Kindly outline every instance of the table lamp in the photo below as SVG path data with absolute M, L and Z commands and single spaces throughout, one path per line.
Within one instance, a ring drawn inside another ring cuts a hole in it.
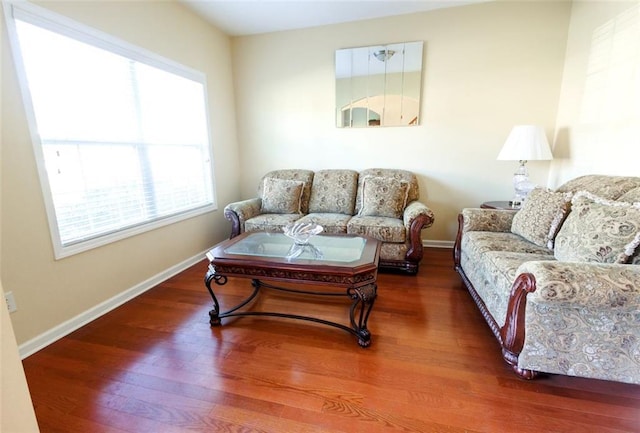
M 534 185 L 529 180 L 528 171 L 526 167 L 527 161 L 536 160 L 551 160 L 553 158 L 545 132 L 543 127 L 534 125 L 518 125 L 514 126 L 500 152 L 496 160 L 502 160 L 519 161 L 520 165 L 514 174 L 513 183 L 515 194 L 512 204 L 515 207 L 520 206 Z

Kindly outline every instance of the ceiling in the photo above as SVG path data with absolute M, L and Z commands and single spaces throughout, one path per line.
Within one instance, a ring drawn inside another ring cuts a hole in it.
M 384 17 L 406 14 L 487 1 L 488 0 L 380 0 L 376 1 L 364 0 L 180 0 L 221 30 L 232 36 L 248 35 L 305 28 Z

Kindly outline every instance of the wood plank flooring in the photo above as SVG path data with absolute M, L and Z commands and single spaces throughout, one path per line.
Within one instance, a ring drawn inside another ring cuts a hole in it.
M 640 386 L 559 376 L 524 381 L 515 376 L 502 360 L 498 344 L 453 269 L 451 249 L 427 249 L 418 277 L 380 274 L 378 296 L 369 323 L 373 343 L 367 350 L 359 347 L 354 336 L 336 328 L 285 319 L 248 317 L 224 321 L 222 327 L 210 328 L 207 318 L 212 303 L 203 283 L 207 262 L 200 263 L 24 360 L 25 370 L 41 431 L 70 433 L 131 432 L 448 432 L 520 432 L 525 433 L 558 432 L 640 432 Z M 285 309 L 298 314 L 313 313 L 327 320 L 347 321 L 349 303 L 344 299 L 326 301 L 271 292 L 257 300 L 254 309 Z M 215 288 L 224 307 L 232 305 L 249 292 L 249 279 L 230 279 L 227 285 Z

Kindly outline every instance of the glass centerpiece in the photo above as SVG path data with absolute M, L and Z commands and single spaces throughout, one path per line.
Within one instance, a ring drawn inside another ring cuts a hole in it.
M 307 223 L 290 223 L 283 227 L 283 231 L 285 235 L 293 240 L 293 244 L 286 255 L 287 259 L 294 259 L 301 255 L 306 250 L 310 252 L 315 259 L 323 259 L 323 253 L 317 248 L 309 242 L 312 237 L 322 232 L 323 228 L 322 226 L 313 222 L 309 222 Z

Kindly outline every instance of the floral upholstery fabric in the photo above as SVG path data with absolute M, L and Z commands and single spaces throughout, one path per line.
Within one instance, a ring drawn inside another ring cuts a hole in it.
M 496 232 L 510 232 L 513 219 L 517 211 L 513 210 L 481 209 L 482 208 L 466 208 L 462 210 L 464 227 L 463 228 L 464 232 L 473 231 Z
M 357 193 L 358 173 L 352 170 L 339 170 L 323 170 L 317 171 L 314 175 L 309 206 L 309 213 L 333 213 L 349 215 L 354 215 L 355 198 Z
M 530 193 L 521 209 L 517 212 L 513 219 L 511 229 L 512 232 L 539 246 L 545 246 L 551 250 L 553 247 L 553 242 L 556 235 L 569 210 L 572 193 L 559 193 L 543 188 L 534 188 Z
M 619 198 L 618 197 L 618 201 L 622 201 L 631 203 L 635 203 L 640 202 L 640 187 L 638 187 L 630 190 L 625 193 Z
M 300 181 L 304 183 L 301 201 L 301 213 L 306 214 L 308 211 L 310 196 L 312 182 L 313 180 L 314 172 L 310 170 L 296 169 L 290 169 L 286 170 L 277 170 L 269 172 L 264 176 L 259 184 L 258 191 L 258 195 L 261 199 L 263 195 L 264 178 L 269 178 L 284 179 L 289 180 Z
M 615 176 L 599 175 L 586 175 L 574 179 L 567 182 L 555 190 L 558 192 L 570 192 L 587 191 L 600 197 L 612 200 L 616 200 L 628 191 L 632 189 L 640 187 L 640 177 Z
M 424 204 L 418 201 L 414 201 L 409 203 L 405 209 L 403 216 L 403 222 L 408 231 L 413 221 L 420 216 L 426 217 L 426 224 L 424 228 L 427 228 L 433 225 L 435 218 L 433 211 L 428 207 Z
M 406 182 L 391 178 L 367 176 L 363 181 L 362 186 L 362 204 L 358 216 L 374 216 L 394 218 L 400 218 L 403 214 L 407 201 L 408 187 L 408 183 Z
M 640 204 L 636 205 L 624 202 L 604 200 L 587 192 L 578 192 L 572 200 L 572 210 L 558 233 L 554 252 L 557 259 L 563 261 L 618 263 L 626 263 L 634 255 L 640 241 Z
M 483 301 L 485 305 L 500 327 L 505 324 L 510 291 L 518 269 L 523 263 L 533 260 L 554 260 L 553 256 L 549 254 L 516 253 L 507 251 L 488 251 L 479 255 L 479 249 L 472 252 L 466 252 L 462 254 L 461 263 L 464 268 L 471 270 L 466 274 Z
M 640 266 L 590 263 L 531 262 L 523 265 L 519 271 L 533 273 L 536 277 L 536 291 L 528 295 L 526 318 L 527 329 L 524 347 L 518 361 L 518 367 L 552 373 L 595 378 L 640 384 L 640 281 Z
M 380 263 L 387 262 L 387 266 L 391 268 L 415 270 L 422 256 L 415 251 L 421 251 L 421 242 L 420 231 L 416 234 L 410 228 L 417 223 L 421 229 L 429 227 L 433 224 L 434 214 L 428 206 L 418 201 L 419 195 L 418 181 L 414 174 L 406 170 L 386 169 L 368 169 L 360 172 L 336 169 L 315 171 L 299 169 L 274 170 L 264 175 L 258 187 L 258 198 L 231 203 L 225 207 L 225 217 L 233 223 L 231 237 L 246 231 L 281 231 L 284 226 L 292 222 L 313 221 L 323 226 L 324 232 L 329 234 L 350 233 L 368 236 L 381 240 Z M 357 216 L 361 203 L 363 179 L 368 176 L 379 177 L 407 184 L 406 196 L 398 219 L 378 216 Z M 262 212 L 265 178 L 283 179 L 303 182 L 300 209 L 301 213 L 283 214 Z M 410 257 L 406 256 L 410 250 L 414 252 Z
M 297 181 L 285 179 L 269 178 L 265 178 L 262 193 L 261 213 L 273 213 L 284 214 L 301 213 L 301 205 L 302 193 L 304 185 L 303 181 Z
M 419 188 L 416 176 L 411 172 L 405 170 L 389 169 L 378 169 L 368 169 L 364 170 L 359 173 L 357 194 L 355 208 L 355 214 L 359 214 L 362 206 L 362 200 L 363 182 L 368 176 L 388 178 L 392 178 L 402 182 L 406 182 L 408 185 L 407 198 L 406 203 L 410 203 L 419 199 Z
M 405 260 L 406 255 L 410 247 L 409 242 L 401 243 L 388 243 L 386 242 L 381 244 L 380 256 L 381 260 L 391 260 L 400 261 Z
M 503 211 L 484 209 L 464 209 L 459 249 L 459 266 L 498 326 L 504 327 L 511 287 L 519 274 L 530 273 L 535 277 L 535 290 L 526 296 L 524 346 L 517 358 L 519 369 L 640 384 L 640 254 L 637 248 L 630 260 L 632 264 L 589 262 L 573 262 L 557 260 L 556 250 L 560 247 L 562 229 L 579 231 L 581 225 L 588 239 L 581 243 L 594 244 L 604 235 L 638 232 L 635 223 L 622 223 L 631 212 L 637 212 L 639 208 L 630 204 L 636 202 L 633 190 L 640 186 L 640 178 L 628 178 L 594 175 L 576 179 L 563 185 L 562 192 L 574 192 L 581 188 L 621 199 L 614 202 L 592 194 L 577 192 L 574 196 L 571 210 L 556 237 L 555 251 L 535 244 L 511 232 L 511 226 L 508 214 Z M 600 215 L 600 223 L 576 221 L 592 214 Z M 607 250 L 598 259 L 617 260 L 620 256 Z M 624 240 L 618 243 L 627 257 L 631 247 Z M 614 222 L 603 223 L 608 217 Z
M 369 236 L 384 242 L 390 242 L 403 243 L 406 239 L 406 231 L 402 220 L 395 218 L 368 216 L 355 216 L 349 220 L 347 227 L 347 233 L 351 234 Z
M 553 255 L 552 251 L 544 247 L 538 246 L 527 241 L 518 235 L 512 233 L 472 231 L 464 234 L 462 238 L 462 249 L 465 251 L 472 251 L 475 258 L 480 259 L 484 253 L 491 251 L 500 251 L 535 254 Z
M 241 226 L 241 230 L 245 232 L 245 222 L 250 219 L 260 214 L 261 210 L 261 198 L 253 198 L 251 199 L 245 200 L 228 204 L 224 209 L 224 212 L 233 212 L 238 215 Z
M 281 232 L 284 226 L 299 219 L 301 215 L 297 214 L 262 214 L 245 221 L 245 231 L 249 232 L 258 231 L 262 231 Z
M 301 223 L 314 222 L 322 226 L 324 230 L 323 233 L 334 234 L 347 233 L 347 224 L 351 218 L 351 215 L 347 215 L 336 213 L 311 213 L 297 221 Z
M 545 247 L 540 247 L 525 240 L 516 234 L 500 232 L 472 232 L 463 233 L 461 253 L 461 265 L 469 279 L 498 324 L 502 326 L 505 320 L 511 285 L 514 281 L 515 271 L 521 264 L 529 260 L 554 260 L 552 252 Z

